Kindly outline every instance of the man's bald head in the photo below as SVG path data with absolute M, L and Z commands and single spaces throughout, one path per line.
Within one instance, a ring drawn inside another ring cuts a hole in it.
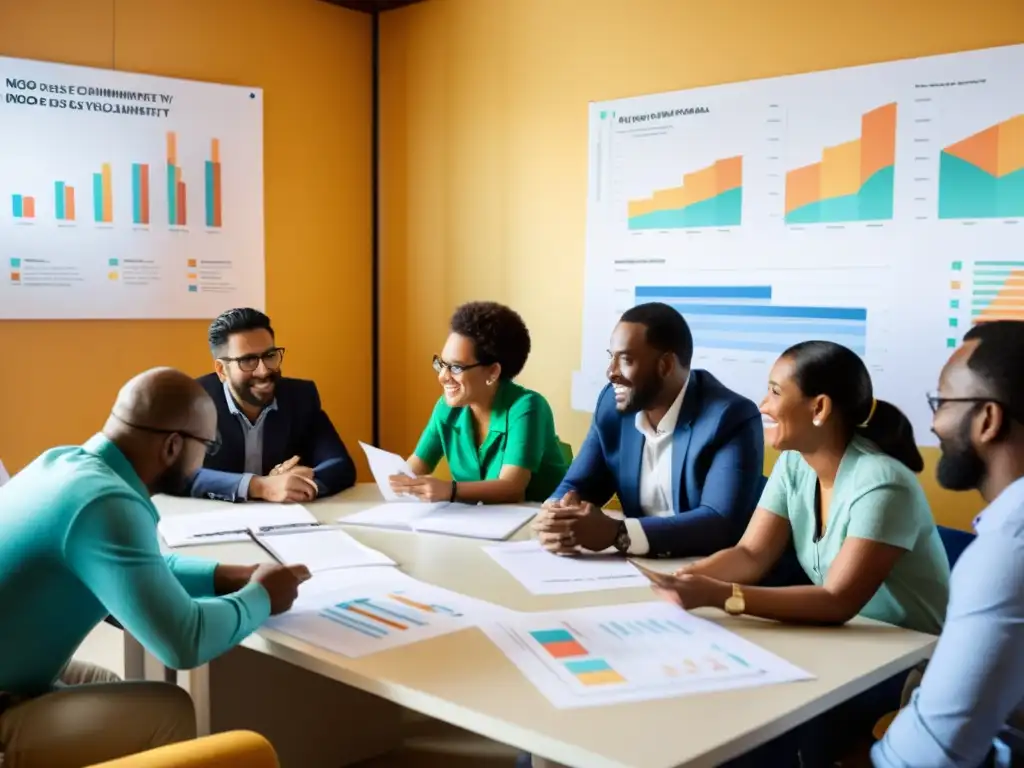
M 121 388 L 103 431 L 123 452 L 152 492 L 179 493 L 187 481 L 201 466 L 207 450 L 217 442 L 217 415 L 214 403 L 198 382 L 182 372 L 172 368 L 162 367 L 148 370 L 134 377 Z

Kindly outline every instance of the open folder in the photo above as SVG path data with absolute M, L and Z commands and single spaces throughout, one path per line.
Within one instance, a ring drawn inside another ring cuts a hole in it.
M 458 503 L 390 502 L 338 519 L 341 524 L 358 525 L 422 532 L 438 533 L 491 540 L 505 540 L 536 515 L 538 508 L 524 505 L 471 505 Z

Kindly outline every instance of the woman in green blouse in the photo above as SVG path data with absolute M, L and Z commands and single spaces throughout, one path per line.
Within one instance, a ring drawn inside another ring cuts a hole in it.
M 549 498 L 563 478 L 568 466 L 555 430 L 551 408 L 542 396 L 513 382 L 526 363 L 531 347 L 529 332 L 520 316 L 508 307 L 492 302 L 474 302 L 458 307 L 450 321 L 450 333 L 441 354 L 432 360 L 443 392 L 408 464 L 417 478 L 391 477 L 391 487 L 397 492 L 409 494 L 426 501 L 448 501 L 494 503 L 541 502 Z M 447 460 L 452 478 L 451 482 L 430 476 L 443 456 Z

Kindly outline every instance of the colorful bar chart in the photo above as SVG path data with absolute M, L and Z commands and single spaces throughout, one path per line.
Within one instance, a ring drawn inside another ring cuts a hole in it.
M 101 166 L 101 171 L 93 175 L 94 222 L 99 223 L 113 223 L 113 202 L 112 165 L 104 162 Z
M 566 669 L 575 676 L 578 681 L 586 686 L 594 686 L 625 683 L 626 679 L 603 658 L 592 658 L 583 660 L 569 661 L 565 662 Z
M 646 619 L 648 620 L 620 621 L 615 621 L 599 624 L 600 628 L 606 633 L 617 638 L 628 638 L 643 635 L 655 635 L 674 634 L 689 635 L 691 631 L 674 621 L 668 620 Z
M 21 219 L 34 219 L 36 214 L 35 209 L 35 198 L 31 196 L 27 196 L 15 193 L 12 197 L 12 214 L 14 218 Z
M 780 353 L 794 344 L 811 339 L 832 341 L 847 347 L 861 356 L 866 354 L 867 310 L 863 308 L 780 304 L 772 303 L 773 287 L 765 285 L 755 286 L 637 286 L 634 293 L 636 304 L 659 301 L 670 305 L 686 318 L 693 334 L 695 347 L 707 349 Z
M 75 188 L 62 181 L 56 181 L 54 187 L 54 198 L 55 218 L 59 221 L 76 221 L 75 193 Z
M 940 219 L 963 219 L 1024 217 L 1024 113 L 983 130 L 944 148 L 940 155 L 938 215 Z
M 972 272 L 971 311 L 971 323 L 975 324 L 999 320 L 1013 320 L 1024 321 L 1024 261 L 1004 261 L 987 260 L 974 262 Z
M 742 197 L 743 157 L 738 156 L 719 160 L 709 166 L 683 175 L 682 185 L 654 191 L 652 197 L 628 201 L 628 226 L 629 230 L 674 229 L 739 226 L 742 219 Z
M 137 225 L 150 225 L 150 181 L 149 164 L 132 164 L 133 223 Z
M 579 642 L 572 633 L 564 629 L 553 629 L 551 630 L 535 630 L 530 633 L 534 640 L 539 643 L 546 652 L 554 658 L 565 658 L 588 655 L 588 651 Z
M 210 157 L 205 164 L 205 191 L 206 227 L 211 228 L 218 228 L 222 226 L 222 176 L 220 156 L 220 140 L 215 138 L 211 140 Z
M 457 617 L 463 615 L 449 606 L 430 604 L 414 599 L 398 591 L 377 597 L 347 600 L 319 611 L 321 617 L 366 637 L 383 638 L 418 628 L 426 628 L 432 624 L 432 617 Z
M 176 132 L 168 132 L 166 137 L 168 218 L 169 226 L 187 227 L 187 187 L 182 178 L 182 168 L 178 165 L 177 136 Z
M 821 161 L 791 171 L 786 174 L 785 195 L 785 223 L 792 224 L 837 223 L 891 219 L 893 215 L 897 104 L 891 103 L 863 114 L 861 121 L 861 133 L 858 138 L 824 149 Z

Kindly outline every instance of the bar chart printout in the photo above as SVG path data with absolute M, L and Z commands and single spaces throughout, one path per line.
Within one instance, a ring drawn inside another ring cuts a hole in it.
M 101 165 L 101 171 L 93 175 L 94 222 L 102 224 L 108 224 L 113 223 L 113 195 L 112 166 L 108 162 Z
M 628 226 L 629 230 L 672 229 L 739 226 L 742 219 L 742 155 L 717 161 L 711 165 L 683 176 L 682 185 L 654 191 L 652 197 L 628 201 Z
M 483 626 L 484 631 L 557 708 L 572 708 L 677 696 L 809 679 L 810 675 L 712 623 L 693 616 L 667 603 L 643 603 L 518 615 Z
M 55 217 L 58 221 L 71 222 L 76 221 L 75 188 L 67 184 L 63 181 L 56 181 L 54 185 L 54 213 Z
M 845 346 L 863 357 L 867 351 L 867 309 L 857 307 L 783 305 L 773 301 L 773 288 L 769 285 L 724 286 L 636 286 L 635 303 L 662 302 L 671 306 L 686 318 L 694 337 L 694 347 L 704 349 L 770 353 L 777 356 L 794 344 L 811 339 L 828 340 Z
M 205 164 L 205 195 L 206 227 L 211 228 L 220 228 L 222 224 L 222 176 L 220 154 L 220 140 L 215 138 L 211 140 L 210 157 Z
M 302 595 L 289 613 L 271 619 L 268 626 L 329 650 L 349 656 L 356 657 L 424 640 L 472 626 L 482 618 L 502 609 L 413 579 L 392 568 L 378 568 L 388 574 L 378 580 L 368 580 L 367 568 L 330 570 L 317 575 L 310 582 L 315 593 L 307 597 Z M 328 588 L 322 589 L 317 585 L 328 582 Z M 343 572 L 347 570 L 362 572 L 357 574 Z
M 790 224 L 837 223 L 893 219 L 897 104 L 889 103 L 864 114 L 861 121 L 861 134 L 858 138 L 824 149 L 821 161 L 787 172 L 785 185 L 785 223 Z
M 12 216 L 16 219 L 26 219 L 30 220 L 35 218 L 36 214 L 35 198 L 32 196 L 28 196 L 20 194 L 12 194 Z
M 182 170 L 178 163 L 178 145 L 176 132 L 168 132 L 166 137 L 168 222 L 171 227 L 187 227 L 187 187 L 182 177 Z
M 974 261 L 972 273 L 971 308 L 971 323 L 976 324 L 998 320 L 1015 320 L 1024 321 L 1024 260 L 1019 261 Z
M 938 215 L 940 219 L 975 219 L 1024 217 L 1024 113 L 985 129 L 944 148 L 940 154 Z

